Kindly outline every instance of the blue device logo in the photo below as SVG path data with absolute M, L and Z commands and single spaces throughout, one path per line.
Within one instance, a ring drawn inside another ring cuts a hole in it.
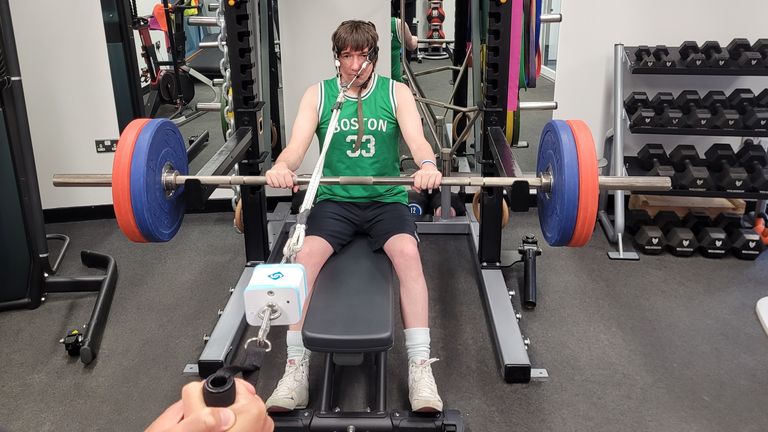
M 284 277 L 284 275 L 283 273 L 278 271 L 272 274 L 268 275 L 269 278 L 273 280 L 277 280 L 283 277 Z
M 423 211 L 422 207 L 418 204 L 414 203 L 410 203 L 408 207 L 409 207 L 410 213 L 414 215 L 420 215 L 424 212 Z

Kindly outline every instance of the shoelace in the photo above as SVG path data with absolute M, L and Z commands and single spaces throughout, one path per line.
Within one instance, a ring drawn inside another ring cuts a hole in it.
M 283 377 L 279 381 L 275 393 L 280 396 L 291 396 L 295 389 L 302 383 L 301 379 L 296 379 L 296 374 L 298 373 L 302 375 L 302 379 L 305 372 L 306 363 L 304 360 L 296 362 L 294 365 L 289 364 Z
M 428 367 L 433 363 L 440 359 L 432 358 L 420 363 L 413 363 L 414 372 L 414 388 L 417 389 L 417 396 L 422 397 L 437 398 L 436 388 L 436 384 L 432 373 L 428 373 Z M 422 385 L 417 384 L 422 381 L 426 381 L 426 383 Z

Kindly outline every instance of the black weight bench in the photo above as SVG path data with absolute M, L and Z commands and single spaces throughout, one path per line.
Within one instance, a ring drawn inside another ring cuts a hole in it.
M 189 67 L 199 72 L 203 75 L 210 79 L 222 78 L 219 64 L 224 54 L 217 48 L 199 48 L 195 51 L 186 57 L 186 62 Z M 217 41 L 218 33 L 205 35 L 202 40 L 204 42 L 212 42 Z
M 418 414 L 405 411 L 386 411 L 386 368 L 387 352 L 394 344 L 394 278 L 391 263 L 383 251 L 372 252 L 366 238 L 359 235 L 347 246 L 329 259 L 318 276 L 304 323 L 302 334 L 305 347 L 311 351 L 325 353 L 323 383 L 319 409 L 272 414 L 276 431 L 404 431 L 408 430 L 463 431 L 463 421 L 459 411 L 450 410 L 440 414 Z M 373 356 L 375 365 L 375 399 L 366 412 L 333 411 L 334 377 L 336 366 L 356 366 L 362 364 L 366 355 Z

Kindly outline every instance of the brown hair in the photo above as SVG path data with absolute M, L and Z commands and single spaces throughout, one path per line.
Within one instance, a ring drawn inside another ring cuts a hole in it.
M 333 51 L 336 55 L 340 55 L 342 50 L 349 48 L 354 51 L 376 50 L 378 42 L 378 36 L 375 25 L 371 21 L 352 20 L 342 22 L 332 35 L 332 47 Z

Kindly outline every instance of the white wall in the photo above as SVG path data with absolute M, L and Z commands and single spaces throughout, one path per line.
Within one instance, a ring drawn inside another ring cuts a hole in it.
M 95 139 L 116 139 L 119 133 L 101 9 L 98 2 L 49 2 L 22 0 L 11 0 L 10 4 L 19 58 L 43 208 L 51 208 L 106 204 L 111 204 L 111 190 L 107 188 L 53 188 L 52 177 L 54 173 L 111 173 L 113 153 L 96 154 Z
M 376 72 L 385 76 L 390 76 L 390 43 L 391 39 L 390 0 L 361 0 L 353 2 L 346 0 L 305 1 L 301 0 L 280 0 L 279 5 L 283 95 L 283 104 L 286 138 L 290 138 L 298 107 L 301 98 L 308 87 L 335 75 L 331 45 L 331 35 L 342 21 L 350 19 L 364 19 L 374 23 L 379 34 L 379 54 Z M 311 173 L 319 155 L 319 144 L 316 136 L 297 174 Z M 284 193 L 281 191 L 269 190 L 270 195 Z
M 555 98 L 560 107 L 554 114 L 554 118 L 582 118 L 592 127 L 599 153 L 602 154 L 603 138 L 612 125 L 613 47 L 617 42 L 630 46 L 663 44 L 678 47 L 684 40 L 694 40 L 701 44 L 707 40 L 716 40 L 726 46 L 734 37 L 746 37 L 752 42 L 767 35 L 765 20 L 768 15 L 768 3 L 764 0 L 744 0 L 727 4 L 720 0 L 594 0 L 587 3 L 583 0 L 562 0 L 563 21 L 560 28 Z M 754 90 L 768 87 L 768 78 L 715 77 L 627 76 L 625 94 L 632 90 L 648 92 L 650 97 L 658 91 L 670 91 L 676 94 L 682 89 L 696 89 L 702 94 L 709 90 L 722 90 L 728 92 L 737 87 L 749 87 Z M 703 137 L 674 137 L 654 135 L 627 135 L 627 153 L 648 142 L 660 142 L 672 146 L 683 143 L 707 142 L 700 150 L 712 143 L 738 141 Z

